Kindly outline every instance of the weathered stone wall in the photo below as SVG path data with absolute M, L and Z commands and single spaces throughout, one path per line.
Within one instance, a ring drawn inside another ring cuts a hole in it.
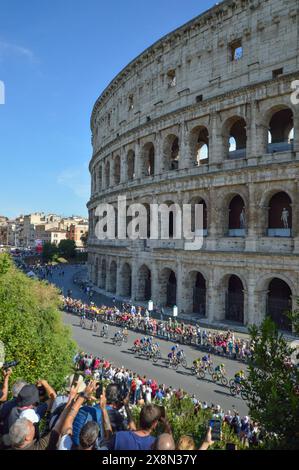
M 291 290 L 294 304 L 299 292 L 299 106 L 291 103 L 291 82 L 299 79 L 298 45 L 299 13 L 297 0 L 243 1 L 225 1 L 162 39 L 142 54 L 119 74 L 96 102 L 91 118 L 93 153 L 90 165 L 91 179 L 91 197 L 89 203 L 89 249 L 90 275 L 100 288 L 142 301 L 146 274 L 145 266 L 150 270 L 152 299 L 156 302 L 164 304 L 167 288 L 167 276 L 172 269 L 177 279 L 177 304 L 180 311 L 191 312 L 195 273 L 200 272 L 206 280 L 206 316 L 210 322 L 224 320 L 229 276 L 236 275 L 242 280 L 244 300 L 244 323 L 260 322 L 265 313 L 269 282 L 275 277 L 284 280 Z M 185 204 L 196 198 L 203 198 L 207 208 L 207 228 L 202 249 L 195 252 L 184 251 L 182 240 L 114 240 L 98 241 L 94 233 L 96 221 L 95 210 L 99 202 L 108 202 L 116 206 L 119 195 L 125 195 L 128 202 L 156 203 L 171 202 Z M 282 237 L 272 236 L 269 230 L 269 208 L 272 196 L 281 192 L 287 194 L 291 201 L 292 220 L 290 234 Z M 230 202 L 237 194 L 243 199 L 246 218 L 245 230 L 237 236 L 229 227 Z M 232 49 L 239 44 L 243 49 L 243 56 L 233 61 Z M 203 158 L 199 150 L 205 145 L 208 154 Z M 236 147 L 232 149 L 232 138 Z

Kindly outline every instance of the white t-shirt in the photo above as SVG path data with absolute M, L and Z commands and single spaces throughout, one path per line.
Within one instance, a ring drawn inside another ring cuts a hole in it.
M 145 394 L 145 399 L 146 403 L 151 403 L 152 394 L 152 390 L 151 387 L 147 386 L 149 387 L 146 387 Z

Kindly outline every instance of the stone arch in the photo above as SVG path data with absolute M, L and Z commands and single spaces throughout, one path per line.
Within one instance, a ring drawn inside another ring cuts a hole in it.
M 265 114 L 264 121 L 266 126 L 265 129 L 268 129 L 267 137 L 265 134 L 265 138 L 267 139 L 267 149 L 268 153 L 274 153 L 279 152 L 288 151 L 292 150 L 293 146 L 294 132 L 294 113 L 291 107 L 284 104 L 278 104 L 275 106 L 270 108 Z
M 246 220 L 246 217 L 248 205 L 248 196 L 246 192 L 246 189 L 240 186 L 240 187 L 233 189 L 226 189 L 220 192 L 218 196 L 219 202 L 218 211 L 218 220 L 219 228 L 221 228 L 221 232 L 222 236 L 238 236 L 244 236 L 245 232 L 239 232 L 240 234 L 238 235 L 238 232 L 230 232 L 230 205 L 233 199 L 238 196 L 243 200 L 243 204 L 245 215 Z M 245 225 L 247 221 L 245 220 Z
M 147 301 L 151 299 L 152 292 L 151 279 L 151 271 L 146 264 L 144 264 L 139 268 L 138 272 L 137 291 L 136 300 L 143 301 Z
M 240 277 L 234 274 L 230 274 L 225 276 L 224 281 L 223 281 L 226 289 L 225 296 L 225 319 L 237 323 L 244 324 L 244 286 L 243 282 Z
M 288 193 L 284 191 L 275 192 L 270 198 L 268 205 L 268 236 L 273 236 L 290 237 L 292 232 L 292 200 Z
M 134 179 L 135 175 L 135 153 L 131 148 L 128 152 L 127 157 L 127 179 L 130 181 Z
M 191 156 L 191 161 L 193 161 L 195 165 L 199 165 L 203 164 L 208 163 L 209 157 L 209 133 L 207 127 L 200 125 L 192 129 L 190 133 L 190 143 L 189 141 Z
M 109 273 L 109 278 L 108 291 L 112 293 L 116 293 L 117 279 L 117 265 L 115 260 L 112 260 L 110 264 Z
M 186 280 L 188 281 L 185 283 L 186 291 L 186 296 L 189 300 L 188 311 L 195 313 L 202 317 L 205 317 L 207 312 L 207 285 L 205 277 L 201 271 L 192 270 L 188 274 Z
M 155 173 L 155 147 L 153 143 L 151 142 L 147 142 L 143 147 L 141 153 L 141 174 L 143 177 L 148 176 L 153 176 Z
M 119 155 L 116 155 L 114 159 L 114 182 L 115 184 L 119 184 L 120 183 L 121 173 L 121 160 Z
M 228 224 L 229 236 L 245 236 L 246 232 L 246 215 L 245 204 L 243 198 L 238 194 L 232 197 L 228 208 L 229 214 L 228 216 L 229 222 Z
M 129 263 L 125 262 L 122 267 L 120 273 L 120 295 L 127 298 L 131 298 L 132 292 L 132 271 L 131 267 Z
M 292 331 L 292 324 L 286 313 L 292 311 L 292 290 L 287 282 L 278 277 L 274 277 L 269 281 L 268 286 L 266 302 L 266 314 L 272 319 L 279 329 L 288 331 Z
M 246 122 L 244 118 L 240 116 L 235 115 L 227 119 L 223 125 L 222 129 L 223 141 L 224 154 L 230 158 L 244 158 L 246 155 L 247 138 L 246 129 Z
M 203 233 L 205 237 L 207 235 L 208 225 L 208 211 L 206 201 L 203 197 L 197 196 L 193 196 L 195 197 L 192 197 L 189 203 L 191 206 L 191 231 L 194 232 L 195 230 L 195 205 L 198 204 L 202 204 L 203 206 Z
M 159 296 L 160 302 L 162 306 L 173 307 L 177 302 L 177 281 L 175 273 L 171 268 L 165 267 L 160 271 L 159 276 L 160 295 Z
M 163 166 L 164 171 L 175 170 L 179 169 L 179 160 L 180 156 L 179 154 L 180 150 L 179 143 L 179 138 L 174 134 L 169 134 L 165 139 L 163 145 Z

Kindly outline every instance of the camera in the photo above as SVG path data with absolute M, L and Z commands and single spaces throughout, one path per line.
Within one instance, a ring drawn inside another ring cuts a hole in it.
M 19 361 L 15 360 L 14 361 L 6 362 L 4 363 L 2 368 L 4 369 L 2 370 L 6 370 L 12 367 L 14 367 L 18 365 L 19 363 Z

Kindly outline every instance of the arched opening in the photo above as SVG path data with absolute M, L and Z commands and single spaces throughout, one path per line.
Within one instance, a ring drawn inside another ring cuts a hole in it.
M 114 182 L 115 184 L 119 184 L 120 183 L 121 167 L 120 156 L 116 156 L 114 160 Z
M 267 315 L 272 319 L 279 329 L 288 331 L 292 331 L 292 325 L 290 319 L 287 317 L 286 312 L 290 312 L 292 308 L 292 293 L 290 288 L 286 282 L 277 278 L 273 278 L 269 284 L 267 298 Z
M 199 272 L 195 272 L 197 273 L 193 273 L 193 313 L 197 313 L 201 316 L 206 316 L 206 281 L 202 274 Z
M 246 218 L 244 201 L 240 195 L 235 195 L 232 199 L 229 205 L 229 236 L 233 237 L 234 236 L 246 236 Z
M 290 237 L 292 229 L 292 202 L 290 198 L 287 193 L 283 192 L 279 192 L 272 196 L 269 203 L 268 222 L 268 236 L 281 237 Z
M 110 274 L 109 285 L 109 289 L 108 287 L 109 292 L 114 293 L 116 292 L 117 274 L 117 266 L 115 261 L 112 261 L 110 265 Z
M 173 270 L 168 268 L 164 268 L 161 272 L 159 276 L 160 294 L 159 298 L 160 298 L 161 305 L 169 307 L 173 307 L 176 303 L 177 299 L 177 285 L 176 276 Z
M 234 322 L 244 324 L 244 292 L 243 284 L 240 278 L 235 275 L 231 275 L 228 280 L 226 296 L 225 309 L 225 319 Z
M 131 149 L 128 153 L 127 158 L 127 177 L 129 181 L 133 180 L 135 176 L 135 152 L 132 150 Z
M 138 277 L 137 296 L 137 300 L 142 301 L 147 301 L 151 299 L 151 272 L 149 268 L 145 265 L 142 265 L 138 272 Z
M 120 292 L 121 296 L 128 298 L 131 298 L 132 288 L 132 274 L 130 265 L 127 263 L 125 263 L 122 268 L 121 275 L 121 279 Z
M 192 159 L 195 165 L 199 165 L 208 163 L 209 153 L 209 139 L 208 128 L 200 126 L 192 130 L 191 135 L 190 143 Z
M 283 152 L 292 150 L 293 148 L 294 131 L 293 114 L 292 110 L 288 108 L 284 108 L 277 111 L 273 114 L 269 122 L 268 143 L 268 153 Z
M 149 142 L 143 147 L 142 156 L 142 176 L 153 176 L 155 173 L 155 148 L 153 144 L 154 143 Z
M 177 170 L 179 166 L 179 141 L 178 137 L 172 134 L 168 136 L 167 136 L 164 143 L 164 167 L 165 171 L 172 170 Z
M 242 118 L 235 116 L 227 121 L 224 126 L 224 137 L 225 141 L 226 153 L 229 158 L 244 158 L 246 155 L 246 146 L 247 142 L 246 127 L 246 121 Z
M 191 205 L 191 231 L 197 235 L 197 231 L 199 235 L 200 234 L 199 230 L 203 229 L 203 236 L 207 236 L 207 208 L 205 200 L 199 197 L 197 197 L 192 199 L 190 203 Z M 196 205 L 202 205 L 203 214 L 202 226 L 200 226 L 196 227 Z
M 106 287 L 106 261 L 107 260 L 103 259 L 101 265 L 101 271 L 99 287 L 103 289 L 107 288 Z
M 105 166 L 105 182 L 106 188 L 109 188 L 110 184 L 110 164 L 108 161 Z

